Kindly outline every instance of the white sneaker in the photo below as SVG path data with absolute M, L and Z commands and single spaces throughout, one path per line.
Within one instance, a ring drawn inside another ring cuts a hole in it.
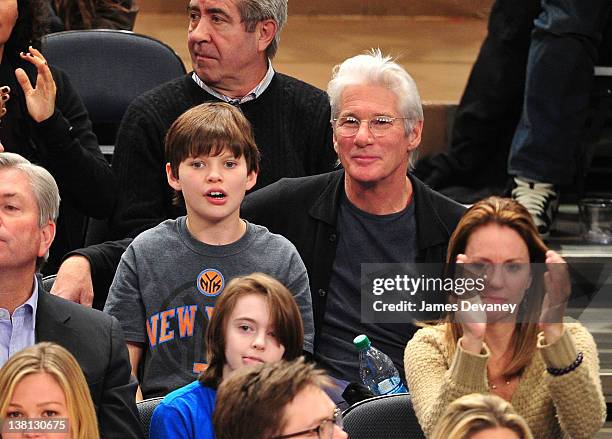
M 541 237 L 546 239 L 550 233 L 550 229 L 557 211 L 559 199 L 558 193 L 553 184 L 543 183 L 527 180 L 520 177 L 515 177 L 514 181 L 516 185 L 511 193 L 511 197 L 520 203 L 529 211 Z

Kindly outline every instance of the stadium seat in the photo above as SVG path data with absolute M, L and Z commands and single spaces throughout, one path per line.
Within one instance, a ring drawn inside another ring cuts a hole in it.
M 50 292 L 56 279 L 56 275 L 55 274 L 43 277 L 42 282 L 43 287 L 46 292 Z
M 343 414 L 344 429 L 351 439 L 425 439 L 413 409 L 410 395 L 405 393 L 380 396 L 361 401 L 348 408 Z
M 128 31 L 96 29 L 92 30 L 66 31 L 46 35 L 42 40 L 42 52 L 50 64 L 60 68 L 67 73 L 73 85 L 83 100 L 93 124 L 93 131 L 97 136 L 102 150 L 107 156 L 112 154 L 116 133 L 124 113 L 131 101 L 141 94 L 161 84 L 184 74 L 186 70 L 180 58 L 169 46 L 153 38 Z
M 144 437 L 147 438 L 149 437 L 149 430 L 152 417 L 154 411 L 157 406 L 163 399 L 163 397 L 155 397 L 137 402 L 137 406 L 138 412 L 143 430 L 145 434 Z

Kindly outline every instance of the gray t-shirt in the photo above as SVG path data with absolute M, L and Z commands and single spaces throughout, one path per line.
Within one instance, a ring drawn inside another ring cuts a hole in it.
M 132 243 L 123 255 L 111 287 L 104 311 L 120 320 L 127 341 L 145 344 L 140 383 L 144 398 L 163 395 L 196 379 L 206 361 L 204 333 L 218 296 L 232 278 L 258 271 L 271 275 L 282 283 L 293 293 L 300 310 L 304 325 L 304 349 L 312 353 L 314 332 L 311 299 L 306 269 L 295 247 L 283 236 L 271 233 L 265 227 L 248 223 L 246 233 L 237 242 L 219 246 L 207 245 L 195 239 L 187 229 L 185 216 L 174 220 L 167 220 L 156 227 L 140 234 Z
M 415 328 L 412 324 L 370 323 L 361 323 L 361 305 L 360 284 L 362 263 L 410 263 L 415 261 L 417 251 L 415 210 L 414 203 L 410 203 L 403 211 L 388 215 L 375 215 L 362 211 L 353 205 L 344 195 L 340 202 L 337 225 L 338 235 L 338 243 L 331 275 L 324 319 L 315 358 L 333 377 L 349 381 L 360 382 L 359 373 L 359 355 L 352 342 L 355 336 L 363 333 L 368 336 L 373 346 L 385 353 L 393 360 L 400 375 L 404 377 L 403 362 L 403 353 L 407 342 L 415 332 Z

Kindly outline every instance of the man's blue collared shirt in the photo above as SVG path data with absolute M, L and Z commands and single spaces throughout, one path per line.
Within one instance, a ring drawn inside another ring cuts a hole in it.
M 38 296 L 38 284 L 35 278 L 33 292 L 29 299 L 23 304 L 16 308 L 12 315 L 5 308 L 0 308 L 0 368 L 14 354 L 26 348 L 35 344 L 35 329 L 36 315 Z

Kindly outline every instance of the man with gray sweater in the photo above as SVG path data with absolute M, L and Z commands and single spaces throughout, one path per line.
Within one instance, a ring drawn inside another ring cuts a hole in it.
M 132 102 L 124 117 L 118 134 L 112 168 L 118 179 L 118 201 L 110 224 L 112 241 L 78 250 L 65 259 L 59 270 L 53 293 L 70 300 L 90 306 L 102 306 L 121 255 L 131 240 L 139 233 L 164 221 L 185 214 L 184 206 L 172 205 L 172 191 L 166 184 L 163 168 L 164 164 L 163 140 L 167 130 L 180 114 L 203 102 L 227 102 L 240 108 L 253 127 L 255 138 L 262 153 L 261 167 L 255 189 L 261 188 L 282 178 L 314 175 L 332 170 L 335 162 L 330 121 L 330 107 L 324 92 L 295 78 L 274 71 L 272 60 L 279 46 L 280 33 L 287 19 L 287 0 L 190 0 L 188 7 L 188 48 L 191 56 L 193 71 L 144 94 Z

